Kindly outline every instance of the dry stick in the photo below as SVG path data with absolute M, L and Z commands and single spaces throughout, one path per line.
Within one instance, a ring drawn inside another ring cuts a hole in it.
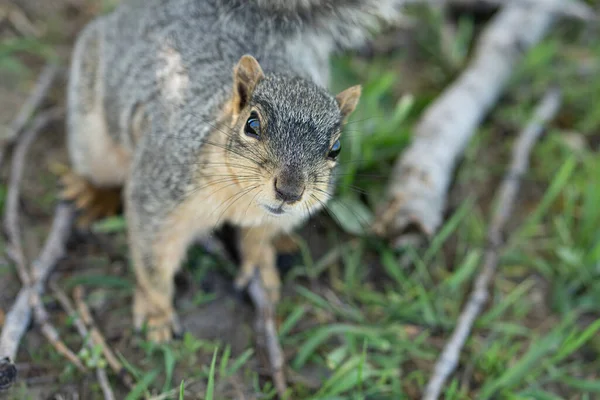
M 281 399 L 285 398 L 285 394 L 287 390 L 287 385 L 284 370 L 284 359 L 283 352 L 278 337 L 276 326 L 274 319 L 275 313 L 275 308 L 270 301 L 261 281 L 259 274 L 256 272 L 248 286 L 248 291 L 256 310 L 255 328 L 257 339 L 257 345 L 265 349 L 268 355 L 273 382 Z M 223 258 L 231 261 L 226 250 L 220 242 L 213 238 L 209 237 L 201 241 L 202 246 L 209 252 Z
M 41 292 L 36 290 L 40 286 L 27 269 L 21 239 L 18 204 L 20 183 L 24 168 L 26 155 L 30 146 L 44 126 L 49 122 L 61 116 L 63 111 L 57 108 L 46 112 L 36 117 L 30 129 L 23 134 L 18 143 L 12 160 L 11 173 L 7 198 L 7 205 L 5 211 L 4 220 L 9 242 L 8 253 L 15 263 L 24 287 L 28 294 L 28 304 L 29 310 L 33 309 L 35 319 L 44 335 L 60 354 L 67 358 L 80 370 L 86 370 L 76 355 L 60 340 L 58 332 L 50 323 L 47 313 L 39 296 Z M 8 332 L 12 334 L 16 332 L 23 332 L 29 322 L 30 311 L 25 310 L 14 315 L 24 316 L 25 324 L 15 330 L 9 327 Z M 26 297 L 18 297 L 17 304 L 25 304 Z M 0 346 L 4 347 L 4 342 L 0 340 Z M 11 322 L 19 322 L 12 318 Z M 12 358 L 17 354 L 12 354 Z
M 94 349 L 95 344 L 89 334 L 89 332 L 85 324 L 79 316 L 75 308 L 66 294 L 53 282 L 49 283 L 55 296 L 63 308 L 73 320 L 73 322 L 84 342 L 84 347 L 88 347 L 91 351 Z M 105 369 L 97 365 L 96 370 L 97 378 L 103 392 L 105 400 L 115 400 L 114 393 L 110 385 Z
M 497 14 L 482 34 L 476 46 L 474 56 L 470 64 L 457 80 L 440 95 L 434 103 L 430 105 L 415 128 L 413 140 L 410 146 L 396 162 L 389 181 L 385 200 L 378 208 L 373 231 L 379 235 L 393 238 L 396 245 L 402 244 L 402 236 L 416 228 L 419 233 L 429 237 L 434 234 L 441 222 L 447 191 L 456 162 L 481 121 L 497 100 L 507 83 L 515 67 L 527 51 L 541 40 L 551 25 L 553 19 L 550 13 L 542 12 L 538 8 L 507 5 Z M 552 6 L 561 0 L 539 0 L 538 4 Z
M 105 369 L 97 366 L 96 373 L 97 379 L 99 383 L 103 393 L 105 400 L 115 400 L 115 397 L 109 382 L 107 374 Z
M 17 137 L 25 127 L 30 118 L 41 104 L 50 89 L 60 70 L 59 66 L 53 64 L 49 64 L 44 69 L 40 75 L 33 91 L 26 101 L 9 127 L 7 133 L 0 138 L 0 167 L 1 165 L 7 148 Z
M 76 310 L 71 301 L 65 293 L 65 292 L 61 290 L 55 282 L 50 282 L 49 286 L 52 290 L 54 296 L 61 305 L 61 306 L 67 313 L 72 320 L 78 332 L 82 337 L 84 341 L 84 346 L 90 345 L 90 341 L 89 332 L 85 324 L 79 316 Z
M 4 228 L 9 238 L 9 245 L 7 249 L 9 255 L 15 263 L 20 278 L 23 285 L 27 286 L 31 285 L 31 276 L 27 270 L 25 257 L 20 238 L 21 236 L 20 225 L 18 221 L 20 212 L 19 211 L 20 185 L 24 169 L 26 155 L 31 145 L 43 128 L 49 123 L 62 115 L 62 110 L 58 109 L 53 109 L 37 116 L 34 120 L 30 129 L 24 133 L 14 153 L 11 168 L 8 191 L 4 215 Z
M 75 213 L 73 209 L 65 204 L 59 204 L 56 209 L 51 231 L 39 257 L 33 264 L 33 276 L 35 281 L 34 286 L 22 287 L 13 306 L 7 315 L 0 337 L 0 359 L 5 358 L 10 362 L 15 359 L 20 342 L 31 319 L 32 305 L 43 291 L 44 282 L 58 261 L 64 254 L 64 245 L 71 231 L 71 227 Z M 0 372 L 0 382 L 7 377 Z M 79 367 L 83 367 L 80 363 Z
M 58 353 L 62 355 L 78 368 L 81 372 L 85 372 L 87 369 L 82 363 L 79 358 L 60 338 L 58 331 L 49 321 L 49 316 L 41 300 L 40 295 L 34 288 L 30 293 L 29 305 L 33 308 L 35 323 L 39 326 L 42 333 Z
M 113 371 L 122 381 L 125 386 L 129 388 L 133 388 L 133 380 L 106 342 L 102 334 L 95 324 L 90 311 L 84 299 L 84 291 L 82 286 L 76 286 L 73 292 L 74 299 L 76 304 L 79 316 L 85 325 L 91 340 L 94 344 L 100 346 L 103 354 L 108 364 Z
M 38 295 L 43 292 L 43 284 L 60 258 L 64 255 L 64 245 L 70 234 L 72 222 L 75 214 L 74 210 L 66 204 L 59 204 L 56 209 L 51 231 L 38 258 L 33 264 L 33 276 L 35 283 L 32 287 L 22 287 L 13 306 L 7 315 L 0 337 L 0 358 L 5 357 L 11 360 L 15 359 L 19 344 L 31 319 L 31 301 L 32 293 Z
M 471 294 L 467 303 L 459 317 L 458 323 L 449 341 L 446 345 L 436 364 L 433 375 L 429 381 L 423 397 L 424 400 L 434 400 L 438 398 L 447 379 L 457 366 L 461 351 L 469 335 L 476 318 L 480 313 L 489 296 L 488 287 L 496 271 L 499 259 L 499 255 L 503 242 L 502 235 L 505 224 L 510 215 L 514 205 L 522 175 L 528 170 L 528 158 L 535 143 L 543 131 L 543 125 L 553 118 L 560 106 L 560 92 L 556 89 L 548 91 L 536 109 L 533 118 L 527 126 L 519 135 L 514 145 L 511 165 L 498 191 L 497 204 L 488 232 L 487 245 L 483 267 L 476 280 L 474 289 Z
M 29 305 L 30 291 L 29 287 L 25 287 L 20 290 L 12 307 L 6 315 L 5 321 L 0 336 L 0 360 L 6 358 L 11 362 L 15 359 L 19 343 L 27 328 L 30 322 L 31 316 L 31 308 Z

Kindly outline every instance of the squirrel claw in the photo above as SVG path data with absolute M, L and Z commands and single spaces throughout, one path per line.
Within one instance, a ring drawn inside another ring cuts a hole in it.
M 156 343 L 164 343 L 169 342 L 173 339 L 182 337 L 184 332 L 178 316 L 172 308 L 164 309 L 154 307 L 147 297 L 137 290 L 134 299 L 134 307 L 133 311 L 134 323 L 134 328 L 136 332 L 141 332 L 145 330 L 147 340 Z
M 167 343 L 175 340 L 182 339 L 184 335 L 184 331 L 178 321 L 177 317 L 169 316 L 165 314 L 163 314 L 156 316 L 148 317 L 145 323 L 146 340 L 157 343 Z M 142 327 L 136 327 L 136 332 L 141 333 L 142 331 Z
M 78 227 L 88 227 L 94 221 L 106 217 L 116 215 L 121 205 L 121 192 L 120 188 L 100 188 L 95 186 L 83 177 L 78 175 L 65 166 L 55 166 L 52 171 L 59 176 L 62 189 L 59 196 L 63 200 L 73 202 L 80 213 L 77 220 Z

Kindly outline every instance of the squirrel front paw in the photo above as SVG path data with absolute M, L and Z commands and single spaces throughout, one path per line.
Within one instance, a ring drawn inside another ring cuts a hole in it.
M 281 285 L 279 274 L 274 264 L 262 264 L 257 266 L 254 262 L 245 262 L 238 274 L 235 280 L 235 288 L 238 290 L 244 290 L 258 271 L 258 273 L 262 284 L 272 304 L 276 304 L 280 301 Z
M 138 289 L 135 294 L 133 307 L 134 327 L 136 331 L 142 331 L 145 326 L 146 340 L 158 343 L 163 343 L 170 342 L 174 337 L 177 338 L 183 336 L 183 330 L 178 317 L 172 306 L 166 307 L 159 307 L 140 290 Z
M 62 188 L 60 195 L 61 199 L 74 203 L 79 212 L 77 223 L 79 227 L 87 227 L 96 220 L 112 216 L 117 214 L 121 206 L 121 189 L 117 187 L 104 188 L 95 186 L 85 178 L 78 175 L 66 166 L 58 165 L 53 166 L 54 173 L 60 177 L 60 181 Z

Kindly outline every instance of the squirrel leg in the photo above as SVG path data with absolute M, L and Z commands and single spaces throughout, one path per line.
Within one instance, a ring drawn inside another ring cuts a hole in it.
M 141 330 L 146 323 L 147 339 L 158 343 L 170 341 L 174 335 L 179 337 L 182 333 L 182 327 L 173 305 L 175 290 L 174 277 L 179 268 L 184 257 L 188 241 L 182 234 L 165 235 L 161 234 L 156 235 L 145 228 L 138 232 L 134 221 L 129 232 L 130 237 L 129 241 L 137 283 L 133 303 L 133 318 L 135 330 Z M 128 222 L 135 219 L 134 212 L 128 212 Z
M 178 269 L 182 255 L 177 253 L 175 248 L 169 248 L 169 244 L 173 244 L 176 248 L 176 243 L 163 244 L 142 240 L 137 236 L 134 240 L 130 240 L 130 244 L 137 283 L 133 303 L 133 314 L 134 328 L 139 331 L 146 325 L 147 331 L 147 339 L 158 343 L 171 341 L 173 335 L 178 336 L 182 333 L 182 328 L 173 305 L 175 290 L 174 277 Z M 130 236 L 136 236 L 132 232 Z
M 274 238 L 273 243 L 277 253 L 288 254 L 292 254 L 298 252 L 300 249 L 296 239 L 297 235 L 290 233 L 281 233 Z
M 175 287 L 174 278 L 182 263 L 189 245 L 198 232 L 210 229 L 202 226 L 202 222 L 189 216 L 193 213 L 184 205 L 180 205 L 166 215 L 154 215 L 145 208 L 144 203 L 129 190 L 126 197 L 127 203 L 126 207 L 129 242 L 136 280 L 136 287 L 133 304 L 133 315 L 134 327 L 139 331 L 145 324 L 147 329 L 147 339 L 158 343 L 170 341 L 174 335 L 181 336 L 183 329 L 174 307 Z M 148 187 L 138 187 L 133 190 L 146 190 Z
M 235 281 L 236 288 L 241 289 L 245 287 L 253 277 L 256 271 L 258 270 L 263 285 L 268 294 L 270 299 L 274 304 L 279 301 L 281 285 L 279 274 L 276 265 L 276 252 L 273 242 L 273 238 L 276 232 L 270 228 L 262 226 L 262 227 L 243 228 L 241 231 L 240 250 L 242 262 L 241 268 Z

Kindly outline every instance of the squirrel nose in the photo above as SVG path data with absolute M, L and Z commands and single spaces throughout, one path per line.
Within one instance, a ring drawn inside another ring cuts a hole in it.
M 276 198 L 290 204 L 294 203 L 300 200 L 304 192 L 305 186 L 299 180 L 293 179 L 287 179 L 280 177 L 274 179 L 274 185 L 276 196 Z

